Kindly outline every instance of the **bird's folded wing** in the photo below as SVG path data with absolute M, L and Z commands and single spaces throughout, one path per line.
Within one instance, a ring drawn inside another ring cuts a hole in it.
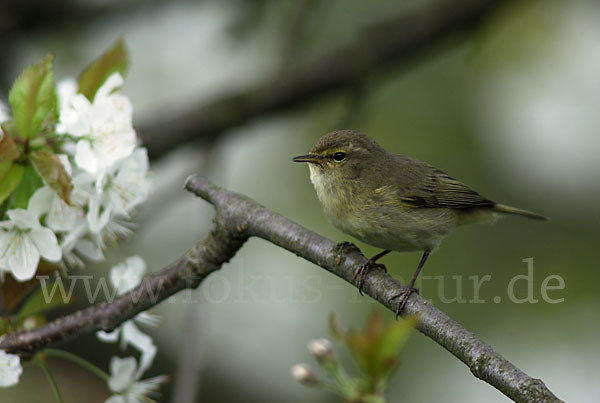
M 497 203 L 484 197 L 477 192 L 461 182 L 438 170 L 422 162 L 422 165 L 417 168 L 418 172 L 413 172 L 416 180 L 407 186 L 399 189 L 399 196 L 400 200 L 415 207 L 434 208 L 444 208 L 463 209 L 467 208 L 493 206 Z

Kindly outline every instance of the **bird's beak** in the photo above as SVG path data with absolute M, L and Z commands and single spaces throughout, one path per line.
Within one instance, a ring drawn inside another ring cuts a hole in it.
M 322 161 L 323 157 L 322 157 L 318 155 L 311 154 L 307 154 L 305 155 L 297 156 L 293 158 L 294 163 L 295 162 L 306 162 L 320 164 Z

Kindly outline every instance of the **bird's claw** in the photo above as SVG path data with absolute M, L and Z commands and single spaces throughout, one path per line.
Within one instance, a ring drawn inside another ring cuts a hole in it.
M 419 294 L 419 288 L 409 287 L 405 287 L 402 292 L 398 294 L 391 297 L 390 301 L 400 297 L 395 314 L 397 320 L 404 308 L 410 296 L 413 292 L 417 294 Z
M 360 295 L 363 295 L 362 289 L 364 284 L 364 280 L 371 269 L 376 268 L 383 270 L 383 272 L 387 273 L 387 269 L 385 265 L 381 263 L 376 263 L 374 259 L 369 259 L 357 269 L 353 277 L 352 282 L 358 287 Z

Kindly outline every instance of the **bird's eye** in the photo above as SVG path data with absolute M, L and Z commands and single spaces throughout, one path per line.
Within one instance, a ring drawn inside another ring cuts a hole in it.
M 333 159 L 337 162 L 341 162 L 345 157 L 345 153 L 343 152 L 337 152 L 333 154 Z

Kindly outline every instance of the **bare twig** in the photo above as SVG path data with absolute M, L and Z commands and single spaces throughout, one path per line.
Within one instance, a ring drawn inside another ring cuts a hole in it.
M 356 247 L 349 243 L 337 244 L 263 207 L 247 197 L 218 187 L 198 176 L 191 176 L 186 183 L 186 188 L 211 203 L 216 209 L 215 225 L 210 234 L 196 245 L 183 257 L 159 273 L 149 277 L 137 288 L 110 303 L 100 304 L 64 317 L 30 331 L 8 334 L 0 341 L 0 349 L 26 356 L 46 347 L 60 343 L 99 329 L 110 330 L 142 311 L 147 309 L 180 290 L 197 287 L 207 275 L 218 269 L 236 253 L 248 237 L 257 236 L 288 250 L 318 265 L 345 280 L 351 282 L 356 268 L 367 261 Z M 419 330 L 445 348 L 468 366 L 473 374 L 496 388 L 517 402 L 561 402 L 541 381 L 530 377 L 428 301 L 413 293 L 408 302 L 404 314 L 419 316 Z M 379 271 L 373 271 L 365 280 L 363 291 L 394 312 L 396 307 L 391 301 L 391 297 L 401 292 L 403 287 L 389 275 Z
M 374 72 L 389 68 L 392 64 L 407 61 L 433 47 L 453 34 L 473 27 L 506 0 L 428 0 L 405 10 L 399 15 L 382 22 L 378 22 L 356 34 L 353 41 L 339 46 L 318 57 L 300 63 L 286 63 L 289 67 L 254 88 L 222 97 L 207 105 L 195 106 L 166 121 L 148 122 L 138 128 L 151 159 L 158 157 L 179 145 L 195 140 L 211 141 L 225 130 L 242 124 L 255 117 L 294 107 L 334 90 L 356 87 Z

